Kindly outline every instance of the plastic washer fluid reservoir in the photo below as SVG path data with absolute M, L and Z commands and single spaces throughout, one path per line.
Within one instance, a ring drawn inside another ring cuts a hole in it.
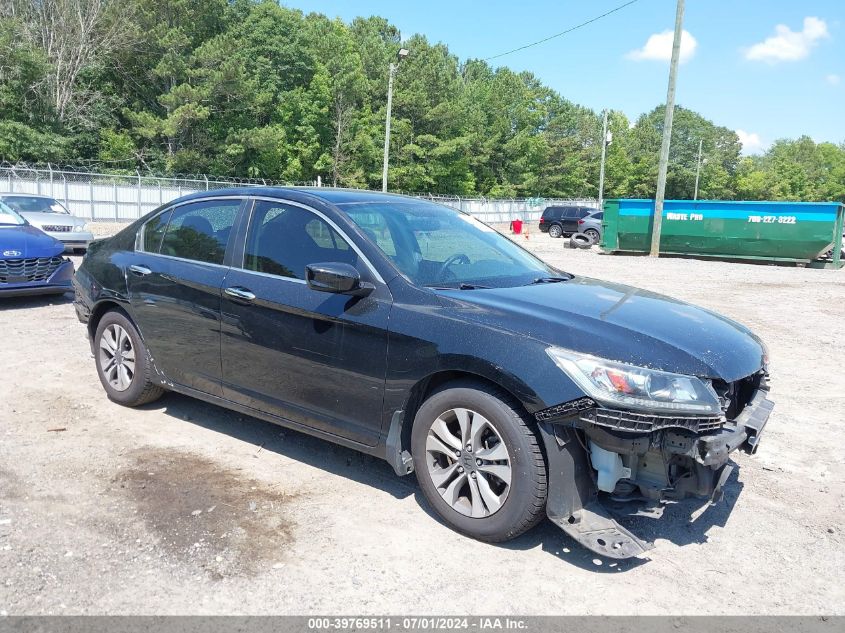
M 623 466 L 621 456 L 617 453 L 605 450 L 593 442 L 589 440 L 590 455 L 592 466 L 598 472 L 597 483 L 599 490 L 607 492 L 613 492 L 619 479 L 625 478 L 629 478 L 631 474 L 631 470 Z

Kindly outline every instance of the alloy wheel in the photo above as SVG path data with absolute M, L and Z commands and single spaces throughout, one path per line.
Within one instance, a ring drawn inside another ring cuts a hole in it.
M 433 422 L 426 439 L 426 461 L 430 478 L 440 495 L 453 510 L 473 518 L 482 518 L 492 515 L 502 507 L 509 493 L 512 476 L 511 456 L 499 432 L 491 422 L 478 412 L 464 408 L 454 408 L 443 413 Z
M 599 243 L 600 239 L 600 235 L 598 231 L 594 229 L 588 229 L 583 233 L 590 238 L 593 244 Z
M 126 330 L 114 322 L 103 331 L 99 344 L 99 356 L 101 371 L 111 387 L 118 391 L 125 391 L 131 386 L 135 373 L 135 352 L 131 338 Z

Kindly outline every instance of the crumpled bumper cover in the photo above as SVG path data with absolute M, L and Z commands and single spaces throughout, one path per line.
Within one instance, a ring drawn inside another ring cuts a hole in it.
M 601 407 L 587 397 L 537 412 L 535 416 L 541 429 L 549 464 L 549 493 L 546 512 L 552 521 L 581 544 L 594 552 L 611 558 L 622 559 L 639 555 L 653 547 L 616 522 L 599 500 L 589 456 L 579 426 L 590 425 L 590 439 L 615 452 L 637 452 L 658 446 L 665 455 L 687 456 L 713 476 L 702 493 L 709 494 L 712 503 L 721 498 L 723 487 L 733 469 L 728 462 L 731 453 L 737 450 L 750 454 L 755 453 L 774 404 L 768 397 L 768 385 L 764 382 L 755 392 L 741 412 L 734 420 L 721 420 L 718 428 L 707 427 L 713 422 L 708 418 L 700 418 L 705 424 L 696 427 L 688 417 L 673 425 L 639 414 L 617 416 L 623 424 L 613 430 L 633 432 L 628 440 L 623 434 L 609 432 L 605 425 L 596 422 Z M 638 424 L 651 423 L 650 431 L 624 427 L 631 420 Z

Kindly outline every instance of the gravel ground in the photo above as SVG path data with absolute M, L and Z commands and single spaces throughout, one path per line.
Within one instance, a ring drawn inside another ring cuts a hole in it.
M 427 507 L 413 477 L 397 479 L 385 462 L 175 394 L 135 411 L 108 402 L 97 379 L 82 325 L 76 321 L 70 298 L 6 299 L 0 305 L 0 368 L 0 614 L 210 614 L 214 613 L 529 614 L 845 614 L 843 535 L 845 378 L 839 370 L 845 347 L 845 272 L 689 260 L 610 256 L 564 248 L 566 242 L 535 233 L 522 242 L 550 262 L 572 272 L 641 286 L 717 310 L 754 328 L 770 345 L 775 408 L 758 456 L 741 455 L 722 504 L 702 511 L 693 504 L 672 505 L 660 521 L 641 520 L 632 527 L 658 544 L 646 559 L 614 563 L 596 559 L 547 522 L 510 544 L 495 546 L 468 540 L 440 524 Z
M 128 226 L 129 222 L 89 222 L 89 228 L 96 238 L 106 237 L 116 233 L 125 227 Z

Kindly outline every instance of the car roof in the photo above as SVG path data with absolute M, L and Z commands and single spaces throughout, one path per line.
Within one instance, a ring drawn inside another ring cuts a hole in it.
M 56 200 L 56 198 L 42 194 L 22 192 L 0 192 L 0 197 L 4 198 L 9 197 L 19 197 L 40 198 L 47 199 Z
M 319 199 L 330 204 L 374 203 L 399 202 L 417 202 L 421 199 L 399 194 L 379 192 L 355 189 L 346 189 L 326 187 L 262 187 L 243 187 L 211 190 L 198 192 L 185 196 L 180 200 L 201 199 L 208 197 L 229 196 L 299 197 L 306 196 Z

